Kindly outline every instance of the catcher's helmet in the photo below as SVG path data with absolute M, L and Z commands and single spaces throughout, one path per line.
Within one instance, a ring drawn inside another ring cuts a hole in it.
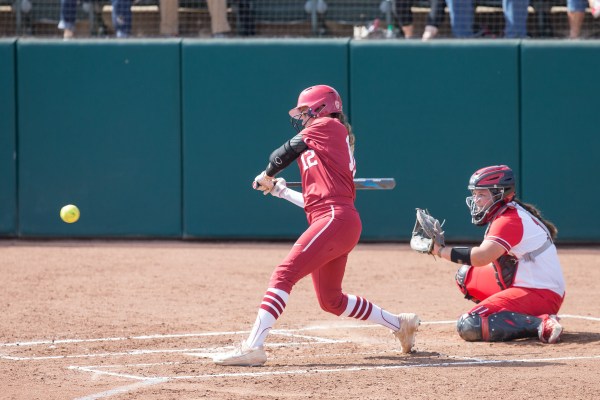
M 483 225 L 489 222 L 499 208 L 513 199 L 515 194 L 515 178 L 512 169 L 505 165 L 497 165 L 483 168 L 476 171 L 470 178 L 468 188 L 469 190 L 480 189 L 488 189 L 492 196 L 492 202 L 481 207 L 477 206 L 473 196 L 467 197 L 466 202 L 472 217 L 472 223 L 476 225 Z
M 301 92 L 298 99 L 297 106 L 290 110 L 289 114 L 292 119 L 293 126 L 298 129 L 307 123 L 302 121 L 302 116 L 305 115 L 311 118 L 315 118 L 320 117 L 334 113 L 342 113 L 342 101 L 340 96 L 336 90 L 332 87 L 327 85 L 316 85 L 305 89 Z

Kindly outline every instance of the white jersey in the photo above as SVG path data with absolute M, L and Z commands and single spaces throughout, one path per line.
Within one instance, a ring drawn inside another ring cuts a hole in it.
M 515 202 L 511 202 L 505 210 L 492 221 L 483 240 L 492 241 L 504 247 L 507 253 L 517 258 L 519 262 L 513 286 L 526 288 L 549 289 L 561 296 L 565 294 L 565 285 L 561 266 L 557 254 L 557 250 L 554 244 L 538 255 L 532 261 L 522 257 L 536 250 L 543 246 L 549 238 L 546 229 L 541 223 L 522 207 Z

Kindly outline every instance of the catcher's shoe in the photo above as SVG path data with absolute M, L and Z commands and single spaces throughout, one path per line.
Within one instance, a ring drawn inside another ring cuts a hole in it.
M 557 315 L 550 315 L 542 321 L 538 328 L 538 335 L 541 342 L 552 344 L 557 343 L 560 339 L 563 329 L 559 323 Z
M 403 353 L 410 353 L 414 345 L 416 333 L 420 324 L 420 319 L 416 314 L 412 313 L 402 313 L 398 315 L 400 324 L 400 328 L 396 331 L 392 332 L 395 337 L 399 340 L 401 345 L 401 349 Z
M 232 352 L 216 356 L 213 360 L 215 364 L 229 366 L 261 366 L 266 362 L 267 358 L 264 348 L 262 346 L 253 348 L 247 346 L 244 340 Z

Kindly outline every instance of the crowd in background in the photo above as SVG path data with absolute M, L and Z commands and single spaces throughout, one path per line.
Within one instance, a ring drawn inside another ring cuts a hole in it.
M 361 37 L 366 39 L 371 33 L 384 33 L 379 36 L 398 38 L 430 40 L 440 36 L 459 38 L 485 37 L 486 35 L 476 21 L 477 5 L 491 3 L 480 0 L 381 0 L 379 7 L 382 15 L 388 13 L 386 21 L 379 29 L 380 20 L 376 19 Z M 77 10 L 80 6 L 91 15 L 95 15 L 94 22 L 100 35 L 124 38 L 132 36 L 133 20 L 132 6 L 139 4 L 157 4 L 160 15 L 160 36 L 175 37 L 180 36 L 180 6 L 186 1 L 174 0 L 155 0 L 150 2 L 143 0 L 60 0 L 60 19 L 58 26 L 66 40 L 76 37 Z M 533 36 L 554 37 L 549 22 L 552 7 L 561 1 L 565 2 L 568 27 L 562 36 L 573 39 L 580 38 L 585 17 L 588 12 L 596 20 L 600 15 L 600 0 L 490 0 L 495 4 L 502 7 L 503 18 L 502 29 L 495 37 L 514 38 L 526 38 L 532 36 L 527 27 L 528 18 L 532 18 L 530 12 L 533 8 L 537 25 L 543 27 Z M 210 29 L 212 38 L 221 38 L 257 35 L 256 0 L 198 0 L 197 4 L 204 3 L 210 16 Z M 361 0 L 343 2 L 331 0 L 305 0 L 306 21 L 311 20 L 311 13 L 319 15 L 321 20 L 336 6 L 339 12 L 342 7 L 361 6 Z M 422 7 L 426 4 L 429 9 L 424 27 L 414 23 L 413 9 L 416 5 Z M 110 3 L 112 25 L 109 30 L 102 18 L 102 6 Z M 31 6 L 30 0 L 16 0 L 23 10 Z M 441 33 L 441 26 L 446 18 L 448 14 L 449 32 Z M 364 7 L 371 7 L 378 3 L 364 1 Z M 273 5 L 281 6 L 284 2 L 273 1 Z

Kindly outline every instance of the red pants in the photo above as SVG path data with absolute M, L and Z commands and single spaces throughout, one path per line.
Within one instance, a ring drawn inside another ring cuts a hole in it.
M 553 291 L 548 289 L 541 289 L 517 287 L 514 286 L 502 291 L 496 281 L 493 265 L 483 267 L 472 267 L 469 272 L 466 281 L 466 285 L 469 293 L 475 299 L 481 301 L 468 312 L 476 312 L 483 317 L 502 311 L 509 311 L 534 316 L 538 316 L 546 314 L 557 314 L 565 297 L 559 295 Z
M 358 242 L 362 227 L 359 215 L 354 207 L 345 205 L 327 205 L 311 211 L 309 215 L 310 226 L 298 239 L 283 262 L 275 268 L 269 283 L 269 287 L 280 289 L 290 293 L 293 287 L 297 282 L 308 274 L 312 274 L 313 283 L 321 308 L 329 312 L 339 315 L 344 312 L 347 304 L 347 298 L 342 292 L 342 283 L 348 255 Z

